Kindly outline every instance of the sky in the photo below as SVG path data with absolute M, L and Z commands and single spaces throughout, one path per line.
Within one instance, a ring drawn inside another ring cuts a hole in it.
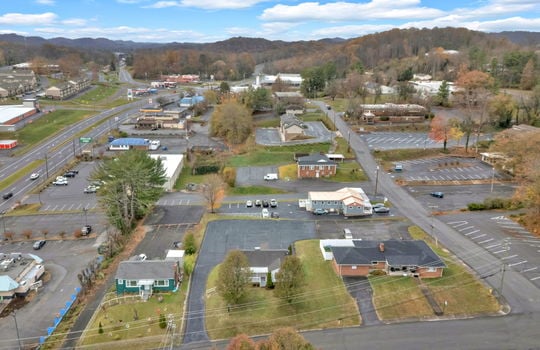
M 78 38 L 107 38 L 113 40 L 126 40 L 161 43 L 178 42 L 204 43 L 224 40 L 237 36 L 289 41 L 312 40 L 338 37 L 348 39 L 397 28 L 463 27 L 483 32 L 524 31 L 540 32 L 540 0 L 411 0 L 319 1 L 285 0 L 279 1 L 263 0 L 39 0 L 0 0 L 0 34 L 13 33 L 25 36 Z

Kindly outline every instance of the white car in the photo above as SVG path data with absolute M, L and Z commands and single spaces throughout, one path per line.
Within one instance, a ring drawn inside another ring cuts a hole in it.
M 247 200 L 246 203 L 246 207 L 252 207 L 253 206 L 253 202 L 251 200 Z
M 66 186 L 68 185 L 68 181 L 65 179 L 61 180 L 63 179 L 58 179 L 54 181 L 53 182 L 52 184 L 56 186 Z
M 261 212 L 262 219 L 263 218 L 269 218 L 270 216 L 270 214 L 267 208 L 263 208 Z
M 30 176 L 30 180 L 35 180 L 39 178 L 40 174 L 38 173 L 32 173 Z

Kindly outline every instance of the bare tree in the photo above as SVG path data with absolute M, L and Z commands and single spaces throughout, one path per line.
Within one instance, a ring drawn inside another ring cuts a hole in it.
M 222 194 L 225 184 L 221 178 L 218 174 L 211 174 L 206 176 L 202 191 L 203 195 L 207 202 L 209 207 L 210 207 L 211 213 L 214 213 L 216 205 L 220 198 Z

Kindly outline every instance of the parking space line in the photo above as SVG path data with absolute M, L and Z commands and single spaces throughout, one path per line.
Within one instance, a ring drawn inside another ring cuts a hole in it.
M 483 233 L 485 234 L 478 235 L 480 236 L 473 237 L 470 239 L 475 240 L 482 237 L 486 236 L 488 234 Z
M 521 271 L 523 273 L 532 271 L 538 269 L 538 267 L 531 267 L 533 268 L 529 268 Z
M 531 278 L 530 281 L 534 281 L 535 280 L 540 279 L 540 276 L 536 276 L 538 277 Z
M 190 201 L 188 198 L 186 201 L 186 205 L 189 205 Z
M 515 266 L 520 265 L 527 262 L 527 260 L 525 260 L 523 261 L 507 265 L 510 267 L 511 267 Z
M 477 230 L 475 230 L 465 234 L 463 235 L 467 236 L 471 235 L 480 231 L 478 228 Z
M 500 250 L 492 253 L 494 254 L 498 254 L 504 252 L 508 251 L 506 250 L 508 249 L 504 249 Z
M 490 249 L 495 247 L 503 245 L 501 244 L 503 243 L 498 243 L 496 244 L 495 244 L 485 247 L 486 249 Z
M 467 221 L 455 221 L 453 222 L 449 222 L 446 224 L 451 225 L 455 225 L 454 228 L 456 228 L 460 226 L 464 225 L 468 223 Z M 454 224 L 458 224 L 460 225 L 456 225 Z
M 486 243 L 494 240 L 495 239 L 491 238 L 480 242 L 477 243 L 479 244 L 485 244 Z
M 474 228 L 474 226 L 467 226 L 469 227 L 462 228 L 457 231 L 461 232 L 462 232 L 462 231 Z
M 504 260 L 513 258 L 518 256 L 517 254 L 513 254 L 515 255 L 507 256 L 500 259 L 503 260 Z

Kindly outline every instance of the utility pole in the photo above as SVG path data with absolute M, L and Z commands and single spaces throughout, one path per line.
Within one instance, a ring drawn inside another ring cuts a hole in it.
M 348 131 L 348 152 L 352 152 L 351 151 L 350 136 L 351 134 L 349 129 Z
M 494 187 L 494 181 L 495 169 L 496 168 L 492 167 L 492 171 L 491 184 L 491 191 L 490 191 L 492 194 Z
M 499 291 L 500 296 L 502 296 L 503 288 L 504 278 L 506 269 L 506 265 L 507 264 L 503 263 L 501 271 L 501 278 L 500 282 Z
M 46 173 L 46 177 L 49 178 L 49 174 L 48 161 L 48 157 L 46 152 L 45 155 L 45 159 Z

